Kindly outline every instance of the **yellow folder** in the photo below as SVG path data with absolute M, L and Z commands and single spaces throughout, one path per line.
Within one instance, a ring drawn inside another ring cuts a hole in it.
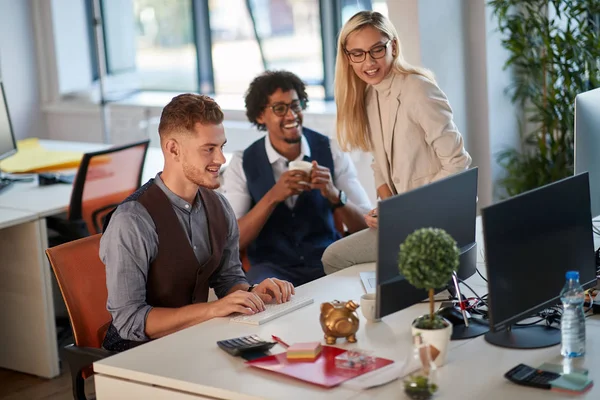
M 22 173 L 41 172 L 60 169 L 77 168 L 81 161 L 84 152 L 68 151 L 61 151 L 49 150 L 41 146 L 37 138 L 30 138 L 17 141 L 17 146 L 18 150 L 16 154 L 0 162 L 0 170 L 9 173 Z

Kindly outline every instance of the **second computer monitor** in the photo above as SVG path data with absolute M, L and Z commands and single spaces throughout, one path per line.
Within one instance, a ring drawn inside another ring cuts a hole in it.
M 585 172 L 589 172 L 590 181 L 591 207 L 591 216 L 596 217 L 600 215 L 600 88 L 589 91 L 577 95 L 575 101 L 575 152 L 574 156 L 575 166 L 575 174 Z
M 0 160 L 1 160 L 15 153 L 17 149 L 15 138 L 13 132 L 5 94 L 2 82 L 0 80 Z
M 455 239 L 460 249 L 460 264 L 458 272 L 459 278 L 466 279 L 475 273 L 477 256 L 476 243 L 476 217 L 478 169 L 473 168 L 403 194 L 386 199 L 379 204 L 378 229 L 377 290 L 377 300 L 376 313 L 379 318 L 413 305 L 427 298 L 427 291 L 414 287 L 403 277 L 398 268 L 399 247 L 409 234 L 420 228 L 431 227 L 443 229 Z
M 581 284 L 586 288 L 594 286 L 596 281 L 596 273 L 589 191 L 588 174 L 584 173 L 544 186 L 482 209 L 482 216 L 488 284 L 488 308 L 491 332 L 486 335 L 486 341 L 500 346 L 518 348 L 534 348 L 551 346 L 560 342 L 560 330 L 548 328 L 544 325 L 525 328 L 514 326 L 517 322 L 534 315 L 539 311 L 559 303 L 559 294 L 565 283 L 565 273 L 570 270 L 579 270 Z

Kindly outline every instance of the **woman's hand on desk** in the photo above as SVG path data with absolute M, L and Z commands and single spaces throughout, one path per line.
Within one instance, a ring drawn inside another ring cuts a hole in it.
M 373 209 L 369 213 L 364 216 L 366 224 L 371 228 L 377 229 L 378 227 L 378 223 L 377 208 Z

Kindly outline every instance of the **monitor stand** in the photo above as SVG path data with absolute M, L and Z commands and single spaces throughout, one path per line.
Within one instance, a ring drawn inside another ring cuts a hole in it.
M 561 341 L 561 336 L 560 329 L 543 325 L 531 325 L 529 326 L 512 326 L 507 329 L 496 332 L 488 332 L 485 336 L 485 340 L 489 343 L 501 347 L 519 349 L 533 349 L 549 347 L 559 344 Z

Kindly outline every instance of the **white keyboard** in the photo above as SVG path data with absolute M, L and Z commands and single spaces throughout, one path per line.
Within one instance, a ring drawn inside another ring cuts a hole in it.
M 252 315 L 239 315 L 231 318 L 230 321 L 239 323 L 243 323 L 253 325 L 260 325 L 279 317 L 287 314 L 302 307 L 312 304 L 315 300 L 313 298 L 297 297 L 293 296 L 289 302 L 278 304 L 266 304 L 266 310 Z

